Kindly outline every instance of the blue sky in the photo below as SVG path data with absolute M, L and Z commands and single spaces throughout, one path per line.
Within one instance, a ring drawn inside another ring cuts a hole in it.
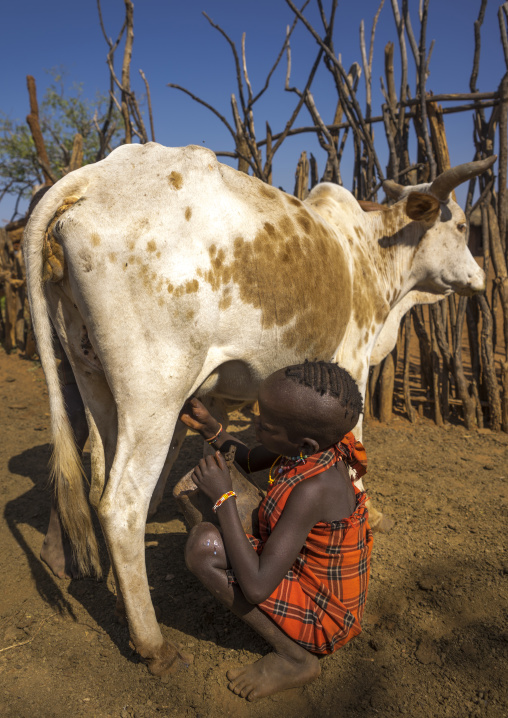
M 132 87 L 142 94 L 144 88 L 137 72 L 141 67 L 150 84 L 154 114 L 156 140 L 167 145 L 202 144 L 216 151 L 233 149 L 229 132 L 215 116 L 178 91 L 167 87 L 167 82 L 181 84 L 217 108 L 231 122 L 230 95 L 238 90 L 231 50 L 225 40 L 202 16 L 203 10 L 230 35 L 240 49 L 242 32 L 246 32 L 247 62 L 254 93 L 262 84 L 283 42 L 287 24 L 292 22 L 292 12 L 283 0 L 189 0 L 185 1 L 139 0 L 135 4 L 135 40 L 131 67 Z M 97 91 L 106 92 L 109 80 L 106 58 L 107 47 L 101 33 L 95 0 L 73 3 L 62 0 L 11 2 L 2 7 L 2 42 L 0 46 L 0 110 L 10 118 L 23 121 L 28 111 L 26 74 L 35 76 L 40 100 L 51 79 L 45 70 L 60 66 L 66 67 L 68 83 L 83 82 L 84 96 L 92 99 Z M 478 15 L 481 0 L 431 0 L 426 44 L 435 41 L 427 87 L 437 94 L 447 92 L 468 92 L 473 59 L 473 24 Z M 378 0 L 340 0 L 336 23 L 335 46 L 346 68 L 360 59 L 359 24 L 363 17 L 368 41 Z M 496 90 L 506 69 L 500 43 L 497 16 L 499 0 L 490 0 L 482 30 L 482 50 L 478 88 L 483 92 Z M 286 65 L 284 60 L 271 80 L 270 88 L 256 108 L 255 120 L 259 138 L 263 137 L 266 120 L 274 133 L 282 129 L 296 103 L 296 94 L 284 92 Z M 324 170 L 324 155 L 311 135 L 300 135 L 287 141 L 275 158 L 273 183 L 293 192 L 295 167 L 301 150 L 316 154 L 320 172 Z M 391 40 L 396 44 L 395 55 L 398 70 L 398 46 L 390 0 L 385 0 L 375 38 L 373 68 L 373 114 L 378 114 L 382 100 L 379 77 L 384 74 L 384 45 Z M 302 89 L 317 53 L 317 44 L 301 24 L 292 36 L 292 84 Z M 470 115 L 447 115 L 446 126 L 453 165 L 472 159 L 474 150 Z M 313 94 L 324 121 L 331 123 L 337 98 L 330 75 L 323 67 L 313 83 Z M 103 0 L 103 13 L 108 34 L 115 38 L 123 22 L 124 8 L 123 0 Z M 383 166 L 387 160 L 382 125 L 376 125 L 376 145 Z M 346 154 L 341 169 L 345 186 L 351 188 L 351 153 Z M 413 29 L 419 37 L 418 0 L 409 0 Z M 305 14 L 320 29 L 316 2 L 312 0 Z M 5 200 L 0 207 L 0 222 L 9 220 L 13 204 Z M 310 125 L 310 119 L 304 108 L 295 125 Z M 414 88 L 414 66 L 408 46 L 410 86 Z M 364 96 L 362 77 L 359 95 L 362 104 Z M 122 53 L 118 53 L 118 72 Z

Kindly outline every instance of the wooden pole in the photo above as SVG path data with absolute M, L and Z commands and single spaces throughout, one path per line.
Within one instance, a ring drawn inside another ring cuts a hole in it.
M 26 119 L 31 131 L 32 136 L 35 146 L 38 160 L 43 172 L 45 180 L 45 185 L 53 185 L 56 181 L 56 176 L 51 172 L 50 163 L 40 125 L 39 118 L 39 113 L 35 80 L 33 76 L 27 75 L 27 84 L 29 96 L 30 108 L 30 112 Z

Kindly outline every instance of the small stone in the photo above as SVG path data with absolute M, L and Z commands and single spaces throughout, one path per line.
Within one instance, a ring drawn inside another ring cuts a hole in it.
M 170 574 L 168 573 L 165 577 L 165 581 L 172 581 L 174 578 L 174 574 Z
M 438 665 L 442 664 L 441 658 L 437 652 L 435 646 L 430 643 L 425 642 L 421 641 L 415 653 L 415 656 L 418 661 L 424 665 L 427 665 L 432 663 Z
M 436 585 L 435 581 L 428 577 L 425 577 L 420 579 L 417 583 L 419 588 L 425 591 L 435 591 L 436 589 Z
M 9 626 L 6 630 L 4 634 L 4 641 L 9 642 L 16 642 L 20 640 L 25 637 L 25 633 L 21 630 L 14 626 Z
M 5 378 L 5 381 L 9 383 L 15 382 L 17 380 L 13 377 L 9 376 Z
M 494 470 L 494 466 L 490 464 L 485 464 L 483 467 L 484 470 L 488 470 L 489 471 Z

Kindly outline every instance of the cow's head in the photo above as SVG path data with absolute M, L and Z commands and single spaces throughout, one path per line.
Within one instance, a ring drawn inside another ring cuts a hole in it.
M 443 173 L 431 183 L 414 186 L 404 187 L 390 180 L 383 184 L 386 193 L 393 198 L 399 200 L 406 198 L 406 213 L 413 220 L 427 226 L 418 246 L 413 262 L 413 271 L 420 281 L 414 288 L 448 295 L 453 291 L 463 295 L 469 295 L 485 290 L 485 274 L 475 261 L 468 247 L 468 225 L 463 211 L 451 197 L 451 192 L 460 184 L 482 173 L 492 166 L 497 157 L 493 156 L 488 159 L 459 165 Z

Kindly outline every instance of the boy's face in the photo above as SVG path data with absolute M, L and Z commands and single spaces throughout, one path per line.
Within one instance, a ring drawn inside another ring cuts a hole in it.
M 260 387 L 258 396 L 259 416 L 255 418 L 254 422 L 257 440 L 268 450 L 284 456 L 297 456 L 302 449 L 302 444 L 298 437 L 289 437 L 287 428 L 290 424 L 291 415 L 283 401 L 269 388 L 263 383 Z
M 300 449 L 298 444 L 290 441 L 285 427 L 274 421 L 269 421 L 266 417 L 266 413 L 262 410 L 261 403 L 259 403 L 260 415 L 254 419 L 256 438 L 266 449 L 276 454 L 280 454 L 284 456 L 294 456 L 298 455 Z

